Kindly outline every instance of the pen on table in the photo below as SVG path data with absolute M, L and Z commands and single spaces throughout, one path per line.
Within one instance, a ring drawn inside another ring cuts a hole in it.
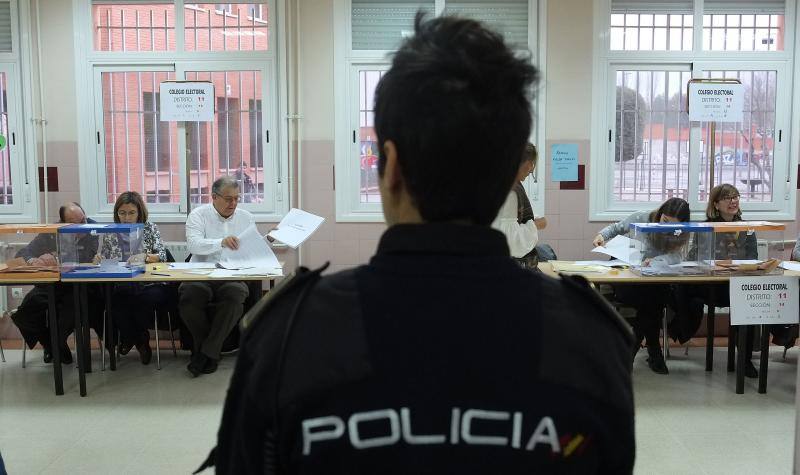
M 170 274 L 166 274 L 162 273 L 151 272 L 150 275 L 159 276 L 167 276 L 167 277 L 171 276 Z

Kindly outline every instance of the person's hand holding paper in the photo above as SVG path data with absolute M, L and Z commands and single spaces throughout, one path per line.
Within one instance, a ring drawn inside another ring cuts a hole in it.
M 270 231 L 267 236 L 279 241 L 295 249 L 303 242 L 314 233 L 323 222 L 325 218 L 294 208 L 292 208 L 274 230 Z
M 238 243 L 237 249 L 232 249 L 228 247 L 223 247 L 219 264 L 219 266 L 228 269 L 254 268 L 252 267 L 276 269 L 280 267 L 280 263 L 272 250 L 259 233 L 255 226 L 250 226 L 237 237 Z

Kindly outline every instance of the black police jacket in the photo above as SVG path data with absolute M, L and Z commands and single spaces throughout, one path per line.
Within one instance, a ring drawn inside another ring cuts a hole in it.
M 242 346 L 226 400 L 217 446 L 209 458 L 219 473 L 375 474 L 474 473 L 501 474 L 562 473 L 631 473 L 634 461 L 634 431 L 630 352 L 632 341 L 629 328 L 581 278 L 552 279 L 519 267 L 510 257 L 503 234 L 489 228 L 448 224 L 394 225 L 383 234 L 377 252 L 368 265 L 327 276 L 307 271 L 287 281 L 244 317 Z

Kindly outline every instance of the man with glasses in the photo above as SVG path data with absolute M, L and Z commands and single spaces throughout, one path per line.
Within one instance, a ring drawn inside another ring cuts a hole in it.
M 37 285 L 27 294 L 11 318 L 19 329 L 28 347 L 33 349 L 38 342 L 42 344 L 44 363 L 51 363 L 53 359 L 51 342 L 47 325 L 47 315 L 48 303 L 46 286 Z M 74 328 L 74 310 L 71 286 L 59 283 L 55 285 L 55 294 L 58 320 L 61 363 L 71 364 L 73 360 L 67 342 L 67 338 Z M 39 234 L 26 246 L 18 251 L 15 257 L 23 259 L 31 266 L 57 266 L 56 234 Z M 79 203 L 73 202 L 67 202 L 59 208 L 59 223 L 80 224 L 96 222 L 88 218 Z M 97 237 L 88 235 L 79 240 L 81 262 L 91 262 L 97 251 L 98 243 Z M 101 308 L 93 303 L 102 302 L 102 297 L 90 298 L 90 326 L 97 331 L 102 329 Z
M 193 351 L 191 360 L 187 368 L 193 377 L 216 372 L 223 342 L 242 316 L 244 303 L 248 295 L 248 286 L 243 282 L 187 282 L 180 285 L 179 307 L 181 316 L 193 337 Z M 187 218 L 186 233 L 187 243 L 192 262 L 219 262 L 223 248 L 239 249 L 239 235 L 255 222 L 251 212 L 237 208 L 240 197 L 240 186 L 232 176 L 222 176 L 212 184 L 212 203 L 203 205 L 193 210 Z

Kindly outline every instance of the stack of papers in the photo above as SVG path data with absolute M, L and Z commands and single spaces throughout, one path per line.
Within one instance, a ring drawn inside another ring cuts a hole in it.
M 212 262 L 183 262 L 179 263 L 170 263 L 169 266 L 170 269 L 181 270 L 189 270 L 208 269 L 212 269 L 216 268 L 216 264 Z
M 550 261 L 553 270 L 557 272 L 572 273 L 605 273 L 609 271 L 608 267 L 596 265 L 581 265 L 581 264 L 563 261 Z
M 313 234 L 324 221 L 324 218 L 295 208 L 292 208 L 286 216 L 281 220 L 276 229 L 269 232 L 268 236 L 273 238 L 295 249 Z
M 239 247 L 236 251 L 228 248 L 223 248 L 219 265 L 220 268 L 231 270 L 260 268 L 258 269 L 273 269 L 282 268 L 276 256 L 254 225 L 249 227 L 238 236 L 239 242 Z
M 282 276 L 283 274 L 281 268 L 257 268 L 247 268 L 231 270 L 232 269 L 216 269 L 207 274 L 211 278 L 228 278 L 233 277 L 256 276 Z

